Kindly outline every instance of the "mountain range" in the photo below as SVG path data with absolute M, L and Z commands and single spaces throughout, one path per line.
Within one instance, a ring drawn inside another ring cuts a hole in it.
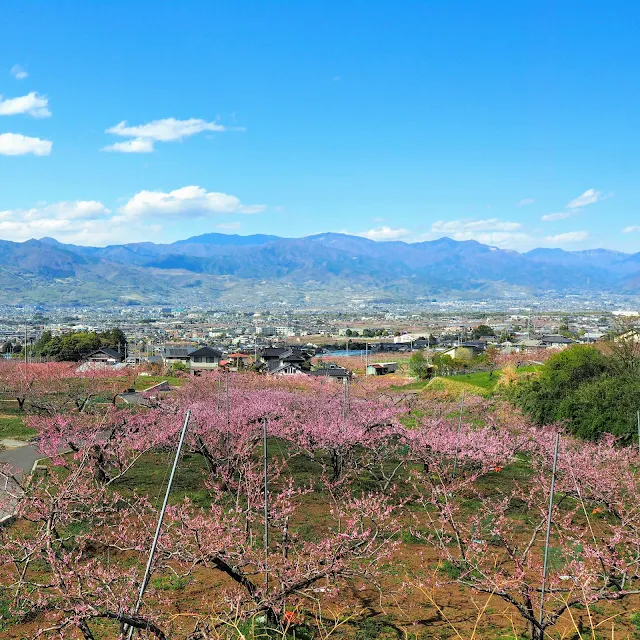
M 457 241 L 447 238 L 415 243 L 397 241 L 377 242 L 358 236 L 328 233 L 299 238 L 285 238 L 269 235 L 239 235 L 210 233 L 167 244 L 144 242 L 98 247 L 65 244 L 51 238 L 21 242 L 0 241 L 0 284 L 5 304 L 34 303 L 51 306 L 97 304 L 156 304 L 214 306 L 218 303 L 250 307 L 279 303 L 316 307 L 339 305 L 356 298 L 385 303 L 453 298 L 498 298 L 553 293 L 605 292 L 634 295 L 640 293 L 640 253 L 629 254 L 603 249 L 576 251 L 540 248 L 524 253 L 485 245 L 475 241 Z

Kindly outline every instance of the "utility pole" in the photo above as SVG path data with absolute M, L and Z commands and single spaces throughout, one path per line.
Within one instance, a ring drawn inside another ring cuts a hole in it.
M 24 360 L 25 364 L 28 364 L 28 353 L 27 348 L 28 336 L 27 338 L 28 330 L 28 326 L 26 322 L 25 323 L 24 346 Z
M 186 414 L 175 456 L 164 499 L 159 516 L 155 534 L 148 559 L 135 608 L 133 613 L 133 617 L 138 614 L 146 588 L 150 578 L 152 562 L 157 546 L 168 501 L 185 436 L 190 417 L 191 412 L 189 409 Z M 133 636 L 134 627 L 130 626 L 128 630 L 128 636 L 129 640 Z
M 265 561 L 265 596 L 267 595 L 269 586 L 268 551 L 269 545 L 269 508 L 268 485 L 268 473 L 267 450 L 267 419 L 263 417 L 263 459 L 264 481 L 264 512 L 265 524 L 264 539 Z
M 230 413 L 229 390 L 229 376 L 230 372 L 227 368 L 225 376 L 226 396 L 226 418 L 227 432 L 230 425 Z
M 343 420 L 347 421 L 346 420 L 349 410 L 349 380 L 346 376 L 343 381 Z
M 557 432 L 556 436 L 550 493 L 548 513 L 546 534 L 543 565 L 543 571 L 539 619 L 540 626 L 542 625 L 544 612 L 544 602 L 548 564 L 548 556 L 550 536 L 552 521 L 552 513 L 554 496 L 557 465 L 560 436 L 560 432 Z
M 456 448 L 454 460 L 453 475 L 455 478 L 456 474 L 458 461 L 459 449 L 459 438 L 461 430 L 464 405 L 465 392 L 464 389 L 462 390 L 460 408 L 458 425 L 456 439 Z

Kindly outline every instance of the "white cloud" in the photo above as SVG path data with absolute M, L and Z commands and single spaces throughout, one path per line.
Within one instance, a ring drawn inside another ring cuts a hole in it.
M 48 99 L 34 92 L 28 94 L 17 98 L 3 99 L 0 95 L 0 115 L 11 115 L 26 114 L 36 118 L 50 117 L 51 113 L 48 108 Z
M 120 210 L 123 214 L 130 216 L 161 216 L 187 218 L 203 217 L 214 214 L 227 214 L 231 213 L 246 214 L 260 213 L 265 209 L 265 205 L 243 205 L 237 196 L 216 192 L 209 192 L 198 186 L 187 186 L 167 193 L 156 191 L 141 191 L 133 196 Z
M 583 194 L 569 202 L 566 206 L 569 209 L 573 209 L 589 205 L 597 202 L 604 199 L 601 191 L 597 191 L 593 189 L 589 189 L 583 193 Z
M 210 122 L 200 119 L 193 118 L 185 120 L 180 120 L 173 118 L 167 118 L 150 122 L 146 124 L 135 126 L 128 126 L 125 120 L 106 130 L 106 133 L 119 136 L 133 138 L 129 141 L 106 146 L 103 150 L 129 153 L 144 153 L 154 151 L 153 142 L 164 142 L 179 141 L 191 136 L 204 132 L 226 132 L 228 128 L 216 122 Z
M 440 220 L 433 223 L 430 232 L 422 236 L 420 240 L 428 240 L 445 236 L 458 241 L 474 240 L 481 243 L 507 249 L 515 249 L 530 248 L 534 242 L 534 237 L 521 230 L 523 225 L 517 222 L 503 221 L 496 218 L 478 220 L 466 219 L 447 221 Z
M 476 232 L 469 231 L 465 232 L 458 232 L 450 234 L 451 238 L 458 241 L 474 240 L 480 243 L 507 249 L 513 249 L 531 246 L 534 242 L 534 238 L 528 234 L 523 232 L 509 232 L 505 231 L 485 232 Z
M 67 201 L 33 208 L 26 210 L 15 210 L 11 213 L 20 215 L 27 220 L 43 219 L 53 217 L 58 219 L 81 220 L 91 220 L 105 217 L 112 212 L 99 201 Z M 1 219 L 6 212 L 0 212 Z
M 640 226 L 628 226 L 623 229 L 623 233 L 631 233 L 640 231 Z
M 0 237 L 20 241 L 32 238 L 53 235 L 67 242 L 84 240 L 87 244 L 97 243 L 101 238 L 114 237 L 122 231 L 123 225 L 114 224 L 115 217 L 110 216 L 111 211 L 99 201 L 68 201 L 37 206 L 29 209 L 15 209 L 0 211 Z
M 587 239 L 589 235 L 587 231 L 573 231 L 551 236 L 546 236 L 545 241 L 551 244 L 561 244 L 559 245 L 581 242 Z
M 446 221 L 440 220 L 433 223 L 431 229 L 431 233 L 442 233 L 446 234 L 453 233 L 468 233 L 478 231 L 514 231 L 521 228 L 523 224 L 515 222 L 503 221 L 495 218 L 480 220 L 460 220 Z
M 544 222 L 549 222 L 561 220 L 569 218 L 576 215 L 577 211 L 569 211 L 565 212 L 560 212 L 549 214 L 543 215 L 540 220 Z
M 0 237 L 16 241 L 52 236 L 62 242 L 93 246 L 153 239 L 157 235 L 168 231 L 177 238 L 184 238 L 188 232 L 185 228 L 185 217 L 194 218 L 199 215 L 208 215 L 214 213 L 245 213 L 256 209 L 241 204 L 237 198 L 224 194 L 209 193 L 198 187 L 189 187 L 167 194 L 152 194 L 160 198 L 160 202 L 149 202 L 146 195 L 154 192 L 141 192 L 117 211 L 113 211 L 98 200 L 81 200 L 50 203 L 39 203 L 31 208 L 0 210 Z M 218 229 L 237 230 L 241 226 L 239 222 L 229 221 L 217 225 Z
M 21 65 L 17 64 L 12 67 L 10 72 L 12 76 L 18 80 L 24 79 L 29 75 Z
M 403 238 L 405 238 L 410 235 L 409 231 L 403 228 L 391 228 L 386 226 L 382 226 L 364 232 L 358 233 L 356 235 L 377 241 L 392 240 L 397 240 Z
M 33 137 L 28 137 L 21 134 L 9 133 L 4 133 L 0 135 L 0 155 L 8 155 L 10 156 L 32 154 L 40 156 L 50 155 L 52 147 L 52 142 Z
M 517 204 L 517 206 L 524 206 L 529 205 L 534 203 L 536 201 L 532 198 L 522 198 Z
M 153 152 L 154 148 L 152 139 L 135 138 L 128 141 L 115 143 L 104 147 L 101 151 L 128 153 L 146 153 Z

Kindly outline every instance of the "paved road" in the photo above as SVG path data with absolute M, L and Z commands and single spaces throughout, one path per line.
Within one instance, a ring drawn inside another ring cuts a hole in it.
M 26 444 L 25 445 L 5 450 L 0 452 L 0 467 L 8 463 L 13 468 L 15 477 L 19 480 L 30 473 L 35 463 L 44 457 L 37 449 L 34 445 Z M 0 507 L 0 523 L 12 515 L 11 508 L 11 503 L 14 499 L 10 497 L 7 505 L 7 500 L 8 494 L 15 494 L 16 490 L 15 483 L 8 479 L 2 474 L 0 474 L 0 504 L 4 504 L 4 509 Z
M 32 469 L 36 461 L 45 457 L 37 449 L 34 445 L 26 444 L 23 446 L 13 448 L 0 452 L 0 466 L 8 463 L 13 467 L 18 477 L 22 477 L 26 473 L 28 474 Z

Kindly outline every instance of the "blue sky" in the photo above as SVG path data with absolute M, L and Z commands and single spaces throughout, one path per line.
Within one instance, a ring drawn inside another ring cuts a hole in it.
M 213 2 L 36 2 L 7 0 L 0 7 L 0 238 L 15 240 L 51 235 L 62 241 L 99 245 L 146 240 L 165 242 L 211 231 L 299 236 L 326 231 L 357 233 L 376 239 L 426 240 L 445 235 L 522 250 L 544 245 L 580 249 L 600 246 L 628 251 L 640 251 L 639 179 L 640 46 L 637 34 L 640 6 L 631 2 L 554 1 L 464 2 Z

